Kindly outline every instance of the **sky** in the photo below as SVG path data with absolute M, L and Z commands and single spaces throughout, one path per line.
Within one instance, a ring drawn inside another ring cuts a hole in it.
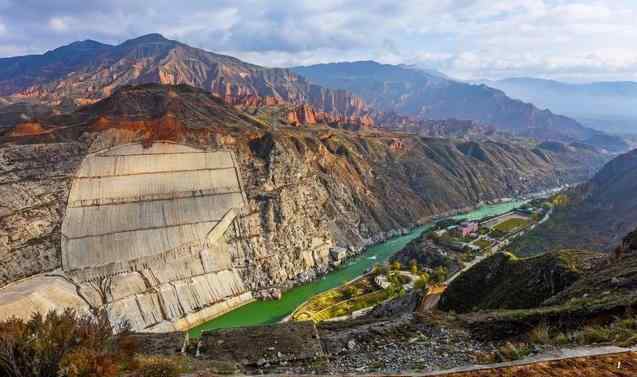
M 232 55 L 252 63 L 278 67 L 342 61 L 371 60 L 393 64 L 409 64 L 438 70 L 456 78 L 470 80 L 530 76 L 577 82 L 619 80 L 637 80 L 637 0 L 502 0 L 358 0 L 346 1 L 324 0 L 227 0 L 162 0 L 146 1 L 124 0 L 0 0 L 0 57 L 39 53 L 79 40 L 91 39 L 114 44 L 148 33 L 160 33 L 169 38 L 211 51 Z

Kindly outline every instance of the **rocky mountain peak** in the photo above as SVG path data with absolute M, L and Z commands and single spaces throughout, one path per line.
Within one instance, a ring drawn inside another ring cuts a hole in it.
M 144 35 L 139 37 L 127 40 L 121 45 L 138 45 L 142 44 L 161 43 L 168 43 L 177 44 L 178 42 L 165 38 L 164 36 L 158 33 L 152 33 Z

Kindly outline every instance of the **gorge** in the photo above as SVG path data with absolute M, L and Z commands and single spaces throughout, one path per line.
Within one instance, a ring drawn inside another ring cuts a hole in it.
M 191 87 L 150 84 L 118 88 L 112 96 L 68 114 L 23 124 L 4 132 L 2 150 L 2 251 L 0 255 L 3 313 L 28 315 L 23 309 L 35 301 L 39 310 L 67 301 L 83 310 L 105 308 L 113 321 L 128 320 L 135 330 L 156 331 L 188 328 L 277 287 L 285 289 L 323 273 L 330 267 L 329 250 L 336 245 L 350 248 L 354 252 L 429 221 L 431 217 L 466 210 L 482 202 L 540 190 L 587 179 L 592 167 L 598 167 L 608 158 L 594 150 L 574 145 L 562 148 L 541 145 L 533 148 L 495 142 L 469 142 L 429 138 L 374 129 L 353 131 L 323 126 L 273 125 L 233 108 L 209 93 Z M 57 302 L 42 302 L 38 292 L 43 286 L 53 291 L 45 297 L 61 297 Z M 183 210 L 189 208 L 209 208 L 203 212 Z M 146 219 L 146 213 L 162 213 Z M 152 243 L 142 241 L 151 234 Z

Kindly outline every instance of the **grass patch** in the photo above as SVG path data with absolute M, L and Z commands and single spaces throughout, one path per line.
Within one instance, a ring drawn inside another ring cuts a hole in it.
M 631 316 L 626 318 L 616 319 L 608 325 L 593 325 L 585 326 L 579 329 L 568 332 L 563 332 L 558 328 L 553 328 L 543 323 L 537 326 L 528 333 L 528 339 L 531 344 L 552 345 L 561 346 L 569 344 L 587 345 L 600 344 L 611 344 L 626 347 L 630 347 L 637 344 L 637 317 Z
M 349 315 L 356 311 L 374 306 L 386 300 L 401 294 L 402 290 L 402 285 L 408 283 L 410 279 L 398 273 L 388 272 L 391 285 L 388 289 L 380 289 L 374 282 L 374 274 L 365 276 L 338 288 L 330 290 L 315 296 L 296 310 L 292 315 L 292 319 L 297 321 L 308 320 L 312 320 L 318 322 L 333 318 Z
M 531 220 L 519 218 L 511 218 L 495 226 L 494 225 L 494 229 L 500 232 L 509 234 L 517 232 L 529 226 Z
M 491 241 L 483 239 L 478 239 L 473 242 L 474 245 L 478 246 L 482 250 L 486 249 L 492 246 L 493 244 Z

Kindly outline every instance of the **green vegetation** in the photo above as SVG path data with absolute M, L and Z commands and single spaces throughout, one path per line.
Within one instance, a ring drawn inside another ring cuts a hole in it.
M 553 345 L 561 346 L 568 344 L 588 345 L 597 344 L 611 344 L 626 347 L 630 347 L 637 344 L 637 317 L 629 315 L 623 318 L 617 318 L 607 325 L 591 325 L 578 329 L 565 332 L 558 327 L 551 327 L 544 323 L 539 325 L 530 331 L 528 335 L 529 341 L 534 344 Z
M 431 278 L 434 283 L 442 283 L 446 281 L 448 276 L 448 269 L 443 266 L 439 266 L 434 269 L 432 278 Z
M 450 284 L 440 301 L 440 308 L 444 310 L 452 310 L 461 313 L 484 309 L 513 309 L 532 308 L 537 306 L 547 299 L 571 285 L 580 277 L 580 266 L 586 258 L 591 257 L 590 253 L 571 251 L 555 252 L 532 258 L 520 259 L 511 254 L 505 253 L 496 254 L 482 261 L 460 276 Z
M 480 247 L 481 250 L 484 250 L 491 247 L 494 244 L 490 241 L 485 239 L 478 239 L 473 242 L 473 244 L 479 247 Z
M 139 367 L 136 376 L 141 377 L 178 377 L 180 373 L 180 368 L 177 362 L 173 359 L 162 357 L 148 357 L 140 360 L 139 363 Z
M 113 377 L 124 375 L 147 377 L 175 377 L 183 370 L 182 363 L 186 358 L 149 357 L 137 354 L 137 340 L 130 336 L 126 327 L 117 329 L 118 335 L 114 335 L 114 330 L 104 312 L 100 312 L 94 316 L 86 314 L 80 315 L 71 310 L 67 310 L 61 313 L 50 312 L 45 316 L 36 313 L 28 322 L 15 318 L 0 322 L 0 375 L 10 377 Z
M 558 195 L 554 195 L 550 200 L 550 203 L 555 207 L 562 207 L 566 206 L 570 203 L 570 199 L 568 195 L 564 194 L 556 194 Z
M 508 235 L 508 233 L 498 229 L 493 228 L 489 234 L 490 237 L 501 240 L 507 237 Z
M 411 282 L 408 277 L 394 271 L 400 264 L 393 263 L 391 271 L 385 266 L 375 266 L 372 273 L 338 288 L 327 291 L 314 297 L 295 311 L 292 317 L 295 320 L 312 320 L 317 322 L 332 318 L 349 315 L 356 311 L 366 308 L 374 306 L 388 299 L 404 294 L 403 285 Z M 378 288 L 373 279 L 380 274 L 387 276 L 390 284 L 388 288 L 384 289 Z
M 428 289 L 428 286 L 429 280 L 421 277 L 422 278 L 417 279 L 414 284 L 414 289 L 426 293 Z
M 529 226 L 531 220 L 519 218 L 512 218 L 498 224 L 493 229 L 506 234 L 515 233 Z
M 412 274 L 416 274 L 418 273 L 420 269 L 419 268 L 418 263 L 416 259 L 412 259 L 410 263 L 410 271 Z

